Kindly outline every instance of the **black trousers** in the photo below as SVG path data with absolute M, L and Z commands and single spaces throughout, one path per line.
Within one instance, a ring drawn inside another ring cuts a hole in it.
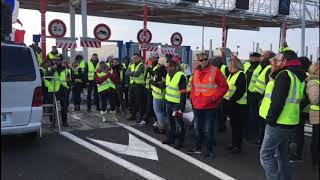
M 123 89 L 121 84 L 117 84 L 115 85 L 116 87 L 116 96 L 115 100 L 116 104 L 116 107 L 119 108 L 121 107 L 121 110 L 124 110 L 126 107 L 123 94 Z
M 126 107 L 129 107 L 129 86 L 123 83 L 122 86 L 122 88 L 124 96 L 125 103 Z
M 137 113 L 141 115 L 140 116 L 139 118 L 141 119 L 143 118 L 144 106 L 143 100 L 144 98 L 144 87 L 145 86 L 141 85 L 132 84 L 131 87 L 131 98 L 130 98 L 132 101 L 132 111 L 131 113 L 133 117 L 136 117 Z
M 312 139 L 311 146 L 312 162 L 313 165 L 319 165 L 319 136 L 320 125 L 318 123 L 317 125 L 313 125 Z
M 226 129 L 226 124 L 227 116 L 228 112 L 227 114 L 226 102 L 224 101 L 227 101 L 223 99 L 220 104 L 218 108 L 217 109 L 217 114 L 218 128 L 219 130 L 223 130 Z
M 87 107 L 90 111 L 91 107 L 91 97 L 93 92 L 94 99 L 94 103 L 96 106 L 97 110 L 101 109 L 100 108 L 100 104 L 99 97 L 97 89 L 97 85 L 95 81 L 89 81 L 89 84 L 87 88 L 88 95 L 87 96 Z
M 301 112 L 300 115 L 300 120 L 298 126 L 296 127 L 295 138 L 296 146 L 297 146 L 296 150 L 296 154 L 301 157 L 303 153 L 304 143 L 304 131 L 305 121 L 309 119 L 309 115 L 310 114 L 306 113 Z
M 258 138 L 259 130 L 259 105 L 258 98 L 252 93 L 248 92 L 248 102 L 249 118 L 247 122 L 247 128 L 246 126 L 247 131 L 247 133 L 246 131 L 249 140 L 256 139 Z
M 185 127 L 184 122 L 182 118 L 178 118 L 173 116 L 172 115 L 174 111 L 178 111 L 180 108 L 180 104 L 166 102 L 167 114 L 169 122 L 169 129 L 168 140 L 174 142 L 176 138 L 178 144 L 180 143 L 181 145 L 184 141 L 185 133 Z
M 241 105 L 234 102 L 230 103 L 230 120 L 232 132 L 232 145 L 233 147 L 237 147 L 241 149 L 242 145 L 243 134 L 243 130 L 245 119 L 243 115 L 247 113 L 247 109 L 246 105 Z
M 148 98 L 146 100 L 146 108 L 143 109 L 146 109 L 145 117 L 144 118 L 145 120 L 149 120 L 150 117 L 154 116 L 153 104 L 153 100 L 152 91 L 151 89 L 146 89 L 146 96 L 144 97 Z
M 77 83 L 73 86 L 72 91 L 73 101 L 74 105 L 80 105 L 81 103 L 81 96 L 82 88 L 82 84 L 77 84 Z
M 261 142 L 262 144 L 264 137 L 265 130 L 266 124 L 266 120 L 259 116 L 259 122 L 258 120 L 259 130 L 259 135 L 258 139 L 260 143 Z
M 110 106 L 110 110 L 113 111 L 115 110 L 115 93 L 111 91 L 106 90 L 99 93 L 99 96 L 100 94 L 102 108 L 101 109 L 102 111 L 106 111 L 107 109 L 107 105 L 109 101 Z
M 69 93 L 67 89 L 64 89 L 60 87 L 60 89 L 56 94 L 57 101 L 60 101 L 61 109 L 61 114 L 62 122 L 67 122 L 67 118 L 68 104 L 68 98 Z M 55 124 L 56 120 L 56 113 L 55 113 L 53 108 L 49 108 L 49 113 L 53 113 L 54 114 L 49 117 L 51 122 L 54 124 Z M 47 100 L 48 104 L 53 104 L 53 93 L 51 92 L 49 92 L 47 97 L 49 98 Z

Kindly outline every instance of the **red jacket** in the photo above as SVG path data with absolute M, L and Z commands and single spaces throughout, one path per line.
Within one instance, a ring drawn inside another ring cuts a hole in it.
M 194 96 L 192 92 L 195 88 L 194 83 L 194 78 L 192 78 L 191 83 L 191 91 L 190 98 L 194 109 L 213 109 L 218 107 L 220 103 L 221 100 L 228 90 L 228 85 L 221 71 L 217 68 L 216 71 L 215 78 L 214 82 L 218 85 L 218 88 L 216 92 L 211 96 L 201 96 L 203 95 L 198 96 Z M 200 73 L 200 79 L 201 79 L 206 75 L 204 74 L 210 73 L 210 66 L 208 67 L 202 71 L 198 72 Z
M 106 75 L 102 77 L 98 77 L 95 73 L 95 80 L 97 84 L 100 84 L 107 80 L 109 77 L 114 83 L 114 76 L 112 76 L 112 75 L 109 71 L 105 73 L 107 74 Z M 112 90 L 114 89 L 110 88 L 106 91 L 114 91 Z M 100 71 L 100 69 L 99 69 L 95 72 L 99 73 Z

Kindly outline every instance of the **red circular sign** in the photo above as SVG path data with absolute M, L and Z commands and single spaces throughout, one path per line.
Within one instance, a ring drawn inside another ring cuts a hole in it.
M 56 38 L 61 38 L 65 36 L 66 32 L 67 29 L 65 24 L 62 20 L 56 19 L 52 20 L 49 24 L 48 29 L 50 35 Z
M 137 35 L 137 39 L 139 43 L 143 43 L 144 41 L 144 32 L 143 30 L 145 29 L 141 29 L 141 31 L 140 29 Z M 152 34 L 150 30 L 146 29 L 146 43 L 150 43 L 152 39 Z
M 172 34 L 171 39 L 171 44 L 174 46 L 180 46 L 182 43 L 182 39 L 183 41 L 182 35 L 178 32 L 176 32 Z
M 94 29 L 93 33 L 94 33 L 95 38 L 101 41 L 107 41 L 111 36 L 111 30 L 108 25 L 104 24 L 98 24 Z

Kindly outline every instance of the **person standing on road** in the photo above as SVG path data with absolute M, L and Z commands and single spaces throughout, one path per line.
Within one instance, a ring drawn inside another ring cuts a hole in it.
M 71 70 L 72 89 L 72 93 L 74 106 L 74 111 L 80 111 L 81 97 L 82 86 L 83 80 L 83 72 L 81 68 L 80 68 L 78 63 L 76 61 L 72 63 Z
M 115 113 L 115 96 L 114 98 L 116 88 L 113 82 L 112 70 L 111 67 L 107 67 L 105 62 L 101 61 L 99 64 L 99 68 L 96 71 L 95 80 L 97 84 L 97 89 L 100 96 L 102 106 L 100 114 L 103 116 L 103 122 L 107 121 L 106 120 L 104 117 L 104 116 L 107 112 L 107 104 L 109 101 L 110 107 L 110 108 L 109 112 L 113 114 Z
M 300 104 L 303 94 L 305 84 L 304 83 L 306 76 L 299 66 L 301 65 L 295 52 L 290 50 L 280 53 L 277 63 L 278 69 L 269 76 L 275 81 L 269 81 L 265 90 L 265 95 L 261 104 L 259 112 L 260 116 L 264 118 L 267 123 L 264 137 L 260 152 L 260 158 L 261 164 L 264 169 L 267 180 L 276 180 L 284 179 L 288 180 L 292 179 L 291 174 L 290 166 L 288 158 L 288 147 L 289 139 L 295 128 L 299 123 Z
M 228 90 L 228 85 L 223 75 L 219 69 L 211 65 L 208 60 L 208 55 L 204 53 L 200 53 L 197 57 L 197 62 L 196 62 L 192 80 L 191 81 L 191 101 L 193 106 L 194 116 L 194 128 L 195 140 L 194 147 L 187 153 L 201 153 L 201 148 L 204 138 L 206 143 L 206 150 L 203 155 L 207 158 L 214 158 L 213 144 L 215 139 L 214 136 L 214 127 L 217 116 L 217 109 L 219 105 L 221 100 Z
M 122 83 L 124 79 L 124 71 L 123 66 L 119 63 L 119 59 L 118 58 L 114 58 L 112 62 L 111 69 L 112 67 L 112 74 L 114 78 L 114 82 L 116 89 L 115 102 L 116 100 L 117 113 L 120 113 L 120 106 L 122 112 L 125 112 L 126 107 L 125 102 L 123 96 L 123 90 Z
M 226 99 L 225 103 L 227 104 L 228 110 L 230 114 L 230 120 L 232 132 L 232 146 L 225 148 L 233 153 L 240 153 L 242 150 L 242 145 L 243 129 L 245 118 L 244 114 L 247 114 L 247 100 L 246 83 L 246 79 L 245 75 L 243 71 L 243 66 L 240 60 L 236 56 L 232 56 L 231 61 L 228 67 L 230 74 L 227 80 L 228 86 L 229 88 L 227 92 L 224 97 Z
M 166 85 L 166 89 L 165 98 L 166 102 L 167 114 L 169 121 L 169 133 L 167 138 L 163 142 L 163 144 L 174 144 L 175 149 L 179 149 L 183 147 L 185 132 L 184 122 L 182 116 L 182 112 L 184 112 L 185 108 L 187 92 L 187 80 L 184 74 L 180 69 L 179 63 L 181 58 L 175 55 L 169 62 L 167 69 L 168 72 L 165 79 Z
M 98 54 L 94 53 L 88 63 L 85 70 L 85 74 L 87 74 L 87 111 L 90 112 L 91 110 L 91 98 L 93 93 L 94 99 L 94 103 L 96 106 L 96 110 L 98 111 L 102 110 L 100 108 L 100 102 L 97 88 L 97 84 L 94 78 L 96 70 L 99 68 L 99 61 Z
M 127 120 L 131 121 L 138 120 L 138 123 L 142 120 L 143 116 L 143 109 L 144 105 L 140 102 L 143 102 L 144 88 L 145 83 L 144 78 L 144 72 L 145 70 L 144 65 L 142 61 L 142 57 L 138 53 L 133 55 L 132 59 L 132 63 L 130 67 L 126 72 L 126 75 L 130 77 L 130 101 L 132 101 L 132 110 L 131 115 Z M 141 116 L 137 118 L 137 113 Z
M 146 92 L 147 99 L 146 112 L 144 116 L 142 121 L 138 124 L 141 125 L 145 125 L 149 122 L 149 118 L 154 114 L 153 103 L 152 88 L 151 90 L 150 84 L 150 80 L 153 79 L 153 78 L 158 67 L 159 54 L 157 53 L 152 53 L 150 59 L 151 57 L 151 61 L 150 65 L 147 66 L 146 71 L 145 77 L 146 81 L 146 87 L 145 85 L 146 90 L 147 94 Z
M 47 59 L 52 60 L 50 61 L 54 61 L 56 59 L 60 59 L 62 62 L 63 58 L 62 54 L 58 52 L 58 50 L 56 46 L 52 46 L 52 51 L 47 54 Z

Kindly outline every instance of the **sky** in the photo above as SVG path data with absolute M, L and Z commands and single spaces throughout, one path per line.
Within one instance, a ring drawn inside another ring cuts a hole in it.
M 280 28 L 260 28 L 260 31 L 237 30 L 233 29 L 229 30 L 228 35 L 227 47 L 236 52 L 236 47 L 239 46 L 239 58 L 247 58 L 253 47 L 253 42 L 259 42 L 259 47 L 264 50 L 269 50 L 272 43 L 273 51 L 277 52 L 279 43 L 279 36 Z M 202 27 L 198 26 L 194 26 L 180 25 L 160 23 L 148 22 L 147 27 L 152 33 L 152 42 L 158 42 L 170 44 L 170 37 L 175 32 L 180 32 L 183 37 L 182 45 L 187 46 L 191 46 L 191 50 L 195 50 L 198 46 L 201 50 L 202 44 Z M 94 27 L 98 24 L 103 23 L 107 24 L 111 29 L 111 35 L 110 40 L 122 40 L 126 42 L 130 40 L 137 42 L 137 32 L 143 28 L 143 21 L 136 21 L 92 16 L 88 16 L 87 20 L 88 30 L 87 28 L 88 36 L 94 38 L 93 31 Z M 25 43 L 28 45 L 32 43 L 32 34 L 40 34 L 41 30 L 41 19 L 40 12 L 35 10 L 20 9 L 18 18 L 23 24 L 22 28 L 26 31 L 25 38 Z M 315 58 L 317 55 L 317 48 L 319 48 L 319 28 L 309 28 L 305 30 L 306 37 L 306 46 L 308 46 L 308 57 L 311 53 Z M 221 47 L 222 29 L 205 27 L 204 36 L 204 45 L 205 49 L 209 49 L 209 40 L 213 39 L 213 48 Z M 287 32 L 287 40 L 289 47 L 296 51 L 301 52 L 301 29 L 289 29 Z M 65 22 L 67 29 L 66 37 L 70 37 L 70 27 L 69 14 L 52 12 L 46 12 L 46 25 L 48 26 L 49 22 L 54 19 L 60 19 Z M 82 37 L 82 30 L 81 15 L 76 15 L 76 37 Z M 55 45 L 55 39 L 47 39 L 47 51 L 53 45 Z M 47 35 L 49 35 L 47 26 L 46 28 Z

